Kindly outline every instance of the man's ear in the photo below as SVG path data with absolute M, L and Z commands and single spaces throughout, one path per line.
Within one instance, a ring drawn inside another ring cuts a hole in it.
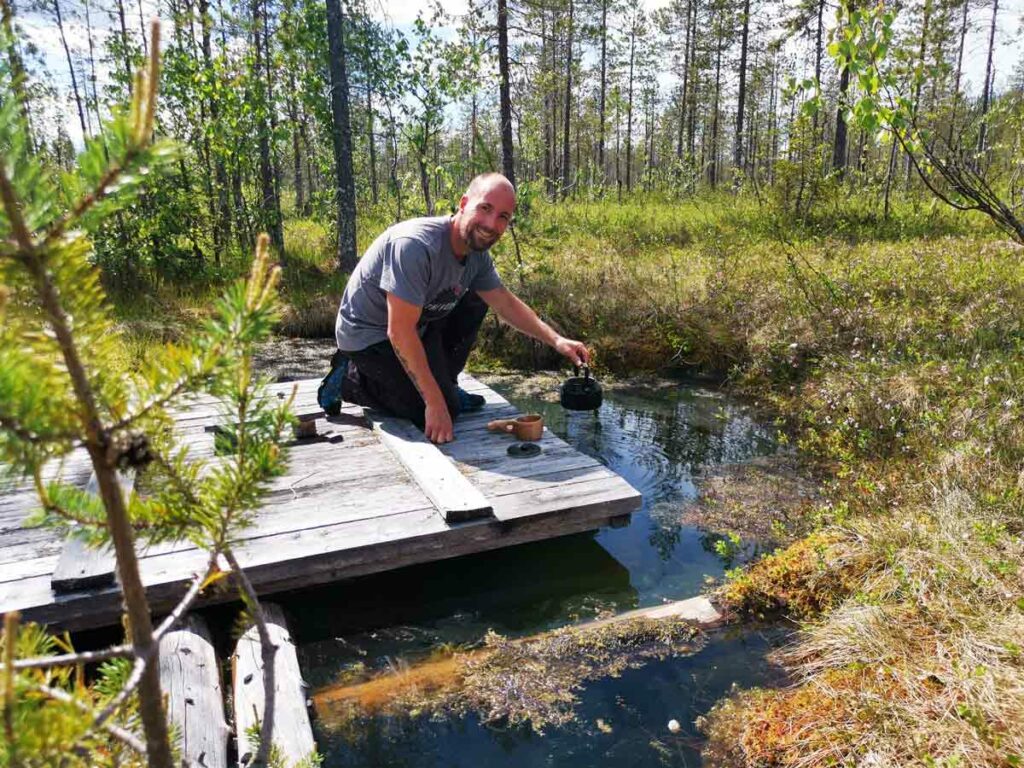
M 468 195 L 463 195 L 460 200 L 459 207 L 459 211 L 464 211 L 465 208 L 468 201 Z

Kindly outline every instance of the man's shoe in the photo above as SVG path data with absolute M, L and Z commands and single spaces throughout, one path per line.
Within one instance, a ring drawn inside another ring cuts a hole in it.
M 461 387 L 457 387 L 457 393 L 460 405 L 460 412 L 470 412 L 480 410 L 484 406 L 486 401 L 484 397 L 480 395 L 470 393 L 466 391 Z
M 322 381 L 318 389 L 317 398 L 318 403 L 325 413 L 331 416 L 339 415 L 343 403 L 342 396 L 342 384 L 348 373 L 349 358 L 338 352 L 332 359 L 332 367 L 330 372 Z

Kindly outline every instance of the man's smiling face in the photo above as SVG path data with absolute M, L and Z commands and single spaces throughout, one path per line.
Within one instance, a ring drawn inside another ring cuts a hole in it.
M 472 188 L 461 198 L 458 220 L 458 236 L 472 251 L 483 251 L 493 246 L 504 233 L 513 216 L 516 202 L 514 190 L 504 177 L 496 176 L 476 189 Z

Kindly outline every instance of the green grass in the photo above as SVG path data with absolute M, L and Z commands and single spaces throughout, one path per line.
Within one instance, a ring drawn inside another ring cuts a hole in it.
M 572 202 L 556 205 L 535 201 L 517 215 L 518 252 L 510 235 L 494 251 L 504 281 L 564 333 L 588 341 L 600 367 L 620 373 L 656 371 L 715 375 L 776 413 L 781 431 L 827 478 L 823 501 L 807 522 L 811 535 L 733 575 L 720 595 L 739 615 L 785 615 L 803 622 L 798 643 L 780 659 L 793 671 L 797 685 L 781 690 L 738 693 L 718 707 L 706 724 L 717 760 L 744 765 L 1020 765 L 1024 760 L 1024 497 L 1024 265 L 1020 247 L 1001 241 L 985 220 L 912 200 L 896 199 L 888 219 L 872 205 L 836 193 L 798 220 L 753 196 Z M 335 270 L 331 229 L 320 221 L 292 220 L 286 224 L 283 333 L 330 336 L 345 276 Z M 114 297 L 122 323 L 137 329 L 129 356 L 202 317 L 218 286 L 211 284 Z M 560 362 L 490 319 L 484 327 L 476 363 L 523 367 Z M 359 221 L 361 250 L 387 225 L 377 217 Z

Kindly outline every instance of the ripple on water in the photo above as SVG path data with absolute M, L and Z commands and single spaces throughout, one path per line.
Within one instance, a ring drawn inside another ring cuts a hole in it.
M 602 409 L 591 413 L 565 412 L 542 386 L 540 396 L 521 396 L 517 382 L 504 377 L 488 382 L 523 411 L 543 412 L 547 426 L 577 449 L 597 459 L 642 491 L 644 502 L 628 526 L 425 565 L 295 595 L 292 602 L 305 678 L 316 688 L 351 670 L 385 669 L 422 658 L 441 646 L 473 646 L 491 629 L 510 637 L 529 635 L 603 614 L 684 598 L 702 592 L 707 578 L 719 578 L 731 561 L 716 549 L 714 537 L 682 522 L 682 510 L 700 496 L 701 476 L 718 465 L 740 463 L 776 450 L 773 428 L 756 420 L 751 409 L 716 391 L 681 385 L 607 388 Z M 699 764 L 699 736 L 691 724 L 736 682 L 746 686 L 766 679 L 764 656 L 775 640 L 756 631 L 715 639 L 694 656 L 670 658 L 590 683 L 579 692 L 578 721 L 540 737 L 528 731 L 483 727 L 475 715 L 454 719 L 375 717 L 361 723 L 356 735 L 320 734 L 327 765 L 610 766 Z M 664 724 L 678 719 L 682 730 L 671 734 Z

